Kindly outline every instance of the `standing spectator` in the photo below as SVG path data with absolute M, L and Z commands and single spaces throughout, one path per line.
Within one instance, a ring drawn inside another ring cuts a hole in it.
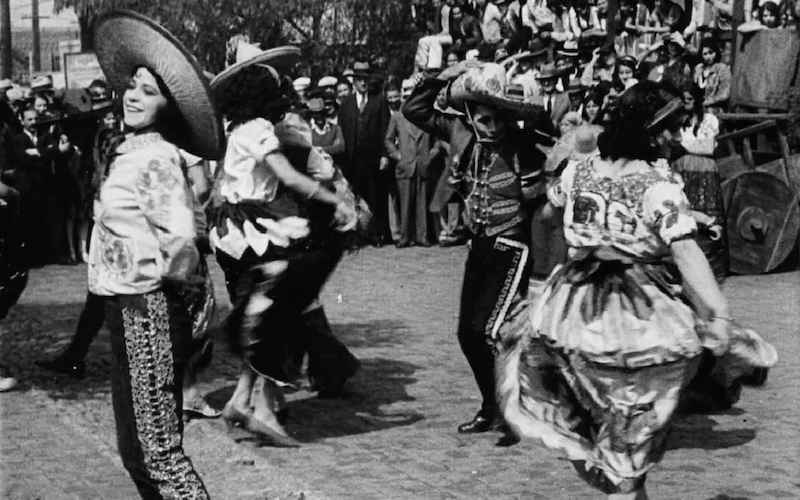
M 414 243 L 419 246 L 428 247 L 430 243 L 428 238 L 429 218 L 428 206 L 430 199 L 428 187 L 428 173 L 431 162 L 440 152 L 438 144 L 431 135 L 423 131 L 409 121 L 399 111 L 392 114 L 385 139 L 385 145 L 390 157 L 395 163 L 395 174 L 399 205 L 399 238 L 397 242 L 398 248 L 408 247 Z M 404 80 L 404 102 L 413 90 L 413 80 Z
M 385 180 L 388 161 L 384 151 L 384 139 L 390 116 L 385 98 L 379 93 L 368 93 L 369 80 L 373 77 L 369 63 L 357 62 L 354 66 L 354 84 L 356 92 L 344 100 L 339 111 L 339 125 L 344 133 L 346 150 L 346 162 L 343 169 L 345 176 L 350 182 L 356 193 L 366 200 L 374 215 L 368 235 L 373 246 L 379 247 L 390 240 L 387 209 L 387 188 Z
M 293 85 L 295 91 L 298 99 L 300 103 L 304 106 L 306 105 L 308 98 L 308 91 L 311 84 L 311 79 L 308 77 L 300 77 L 294 80 Z
M 709 38 L 704 40 L 701 44 L 700 54 L 703 60 L 695 67 L 694 76 L 694 81 L 704 92 L 703 104 L 709 112 L 717 113 L 725 110 L 730 97 L 732 77 L 730 67 L 721 61 L 722 55 L 718 46 L 714 40 Z
M 19 193 L 0 179 L 0 320 L 5 319 L 9 310 L 17 301 L 26 286 L 28 275 L 23 256 L 24 250 L 24 243 L 20 234 Z M 16 387 L 18 383 L 5 366 L 0 365 L 0 392 L 6 392 Z M 0 102 L 3 107 L 7 104 Z
M 684 182 L 684 189 L 691 209 L 699 227 L 695 239 L 705 255 L 718 282 L 724 281 L 728 272 L 728 241 L 725 229 L 725 211 L 719 171 L 717 164 L 713 157 L 719 132 L 719 121 L 715 115 L 706 111 L 703 105 L 703 91 L 695 84 L 683 93 L 685 109 L 690 117 L 689 122 L 680 131 L 680 143 L 684 154 L 672 163 L 673 170 L 681 175 Z
M 37 128 L 38 114 L 31 104 L 22 113 L 23 131 L 17 134 L 12 140 L 10 151 L 15 170 L 15 188 L 20 192 L 20 207 L 23 235 L 28 247 L 29 264 L 34 267 L 49 264 L 58 259 L 59 238 L 55 237 L 56 231 L 54 218 L 58 213 L 55 197 L 54 172 L 53 165 L 54 156 L 67 153 L 71 147 L 65 135 L 55 139 L 49 132 L 41 133 Z
M 345 143 L 343 134 L 341 128 L 336 124 L 331 121 L 331 114 L 323 99 L 317 96 L 309 100 L 308 107 L 311 117 L 310 123 L 313 146 L 321 148 L 335 159 L 345 152 Z
M 555 66 L 551 63 L 544 66 L 537 78 L 541 88 L 541 93 L 538 97 L 535 102 L 543 106 L 546 112 L 550 117 L 553 127 L 558 130 L 562 117 L 569 111 L 570 105 L 569 97 L 566 93 L 557 91 L 556 87 L 559 74 Z
M 340 108 L 343 103 L 352 93 L 352 85 L 348 79 L 344 78 L 340 79 L 336 85 L 336 102 Z
M 387 148 L 387 155 L 390 161 L 389 169 L 387 173 L 388 197 L 388 221 L 391 238 L 393 243 L 398 244 L 401 238 L 400 215 L 401 210 L 398 189 L 398 183 L 395 175 L 393 175 L 398 163 L 394 159 L 390 149 Z M 390 112 L 390 117 L 389 128 L 391 129 L 393 117 L 400 113 L 401 99 L 400 87 L 393 81 L 386 86 L 385 95 Z

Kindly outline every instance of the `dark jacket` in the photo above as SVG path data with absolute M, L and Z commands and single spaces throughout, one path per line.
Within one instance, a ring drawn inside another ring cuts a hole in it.
M 400 111 L 392 115 L 385 139 L 385 146 L 390 158 L 396 162 L 395 175 L 396 179 L 408 179 L 416 175 L 422 178 L 427 178 L 430 165 L 439 148 L 433 149 L 436 142 L 431 135 L 425 132 L 406 119 Z
M 443 114 L 433 109 L 438 93 L 449 83 L 435 78 L 426 78 L 415 89 L 403 107 L 403 114 L 411 122 L 434 137 L 449 142 L 449 155 L 443 175 L 439 182 L 431 204 L 431 211 L 438 212 L 451 198 L 456 189 L 447 181 L 452 170 L 463 171 L 468 167 L 475 141 L 474 132 L 464 117 Z M 541 107 L 533 115 L 526 117 L 524 128 L 511 127 L 504 136 L 503 150 L 508 151 L 517 156 L 518 161 L 508 158 L 509 164 L 517 163 L 521 166 L 519 174 L 526 200 L 531 200 L 545 196 L 546 186 L 543 170 L 545 155 L 537 146 L 539 138 L 536 130 L 552 135 L 554 132 L 549 118 Z
M 343 102 L 338 114 L 338 123 L 342 130 L 345 143 L 345 164 L 343 168 L 344 175 L 353 183 L 360 184 L 360 178 L 379 172 L 379 160 L 384 154 L 384 137 L 389 124 L 390 115 L 387 103 L 381 94 L 371 94 L 363 112 L 359 112 L 355 92 Z
M 454 21 L 451 16 L 450 23 L 450 33 L 453 40 L 453 47 L 462 51 L 466 51 L 475 48 L 483 41 L 483 37 L 480 20 L 475 16 L 464 14 L 460 21 Z

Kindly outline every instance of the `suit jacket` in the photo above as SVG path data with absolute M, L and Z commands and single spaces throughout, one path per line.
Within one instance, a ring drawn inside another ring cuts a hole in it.
M 570 100 L 568 94 L 561 92 L 555 92 L 551 95 L 554 99 L 550 113 L 551 122 L 555 130 L 558 131 L 559 129 L 560 122 L 565 114 L 570 110 Z M 537 104 L 544 106 L 545 94 L 540 94 L 533 101 Z
M 50 134 L 38 134 L 36 143 L 24 132 L 20 132 L 12 136 L 10 147 L 10 163 L 14 166 L 12 175 L 14 187 L 23 195 L 28 193 L 34 186 L 39 178 L 53 174 L 53 146 Z M 39 156 L 30 155 L 25 151 L 36 148 L 39 152 Z
M 384 137 L 389 124 L 389 109 L 383 96 L 378 94 L 370 95 L 363 112 L 359 112 L 355 93 L 344 100 L 338 114 L 338 122 L 344 136 L 346 166 L 345 164 L 343 170 L 348 177 L 365 175 L 370 172 L 354 172 L 358 168 L 378 172 L 380 159 L 384 154 Z
M 438 93 L 449 83 L 430 76 L 417 86 L 403 107 L 403 114 L 412 123 L 433 136 L 449 143 L 449 151 L 445 169 L 438 183 L 431 205 L 431 211 L 436 212 L 440 211 L 453 195 L 455 189 L 448 181 L 451 170 L 464 171 L 468 166 L 476 140 L 472 129 L 464 117 L 444 114 L 436 111 L 434 107 Z M 535 130 L 553 135 L 552 125 L 542 107 L 526 118 L 524 129 L 512 128 L 505 134 L 503 150 L 517 155 L 518 163 L 512 157 L 506 160 L 520 165 L 520 176 L 526 198 L 532 200 L 546 195 L 546 185 L 543 173 L 545 154 L 536 146 L 541 142 Z
M 391 117 L 388 129 L 385 138 L 385 146 L 390 158 L 396 161 L 395 173 L 396 179 L 411 179 L 415 174 L 422 178 L 428 178 L 429 167 L 436 154 L 434 150 L 435 141 L 432 136 L 413 124 L 405 118 L 401 112 L 396 112 Z

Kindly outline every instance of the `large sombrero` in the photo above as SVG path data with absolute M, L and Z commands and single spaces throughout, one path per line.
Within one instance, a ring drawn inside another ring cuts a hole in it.
M 536 112 L 540 107 L 524 99 L 524 90 L 519 86 L 508 83 L 505 69 L 502 65 L 494 63 L 477 63 L 452 82 L 449 88 L 449 97 L 447 105 L 461 112 L 465 111 L 467 101 L 486 105 L 495 108 L 515 112 L 522 115 Z
M 217 75 L 211 82 L 211 86 L 215 93 L 223 92 L 230 84 L 238 73 L 242 70 L 253 65 L 265 65 L 275 69 L 278 73 L 283 73 L 290 69 L 300 59 L 301 51 L 297 46 L 282 46 L 262 51 L 257 45 L 241 41 L 237 47 L 236 56 L 236 62 Z
M 185 142 L 175 145 L 193 154 L 204 158 L 219 159 L 224 151 L 224 131 L 205 77 L 201 68 L 193 55 L 172 34 L 149 18 L 129 11 L 112 11 L 98 17 L 95 26 L 94 42 L 99 62 L 111 86 L 122 96 L 130 79 L 138 67 L 145 67 L 156 73 L 169 91 L 188 128 Z

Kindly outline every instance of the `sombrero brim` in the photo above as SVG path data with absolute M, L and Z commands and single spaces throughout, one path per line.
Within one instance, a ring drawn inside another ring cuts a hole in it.
M 219 92 L 225 89 L 234 79 L 235 75 L 244 69 L 253 65 L 258 64 L 268 65 L 273 68 L 279 73 L 284 73 L 297 63 L 300 59 L 302 52 L 298 47 L 292 46 L 281 46 L 263 51 L 257 56 L 242 62 L 231 65 L 212 79 L 210 85 L 214 92 Z
M 486 93 L 473 92 L 468 95 L 460 98 L 451 96 L 449 105 L 459 112 L 465 112 L 465 107 L 467 102 L 472 102 L 478 104 L 482 104 L 493 108 L 512 112 L 522 116 L 534 113 L 541 107 L 529 102 L 500 97 Z
M 219 159 L 224 151 L 224 132 L 221 120 L 216 110 L 206 77 L 196 59 L 172 34 L 149 18 L 130 11 L 112 11 L 98 17 L 95 26 L 94 42 L 99 62 L 110 85 L 123 95 L 127 84 L 137 68 L 145 67 L 158 74 L 170 93 L 179 111 L 183 116 L 187 130 L 187 138 L 182 144 L 174 144 L 190 153 L 204 158 Z

